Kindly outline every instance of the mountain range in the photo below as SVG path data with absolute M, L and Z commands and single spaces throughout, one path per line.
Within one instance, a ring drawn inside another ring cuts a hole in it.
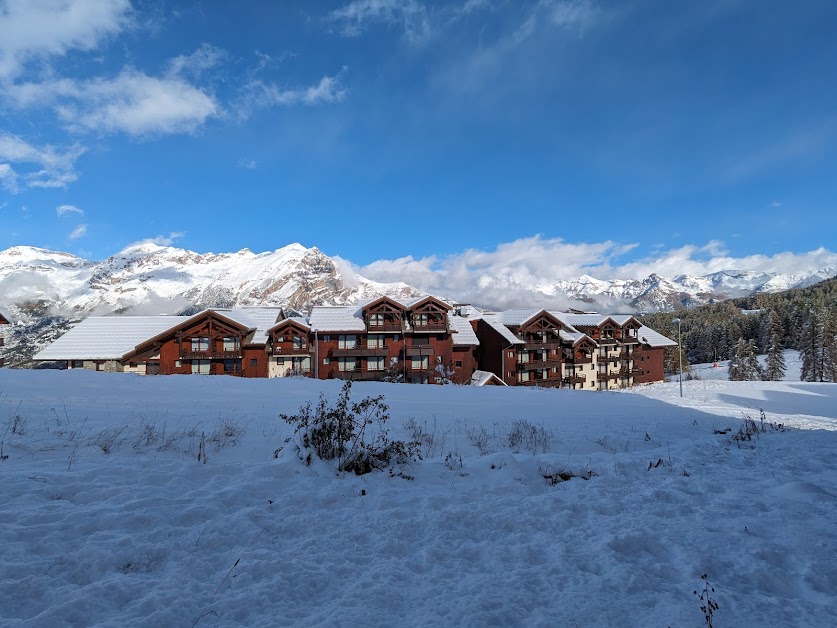
M 228 307 L 259 304 L 288 306 L 304 311 L 317 304 L 347 304 L 380 295 L 405 297 L 422 295 L 425 291 L 402 282 L 381 283 L 358 275 L 345 261 L 327 256 L 318 249 L 291 244 L 271 252 L 255 253 L 247 249 L 232 253 L 202 253 L 147 242 L 135 244 L 102 261 L 92 261 L 68 253 L 21 245 L 0 251 L 0 309 L 19 324 L 9 345 L 21 345 L 22 354 L 29 354 L 62 332 L 70 320 L 111 313 L 142 314 L 170 314 L 191 312 L 206 307 Z M 837 274 L 837 269 L 811 269 L 808 273 L 796 275 L 729 270 L 702 276 L 681 275 L 669 278 L 654 274 L 644 278 L 600 280 L 586 275 L 549 286 L 516 286 L 517 292 L 530 298 L 518 305 L 540 305 L 641 313 L 672 310 L 763 292 L 773 292 L 810 285 Z M 462 295 L 445 294 L 444 288 L 433 291 L 442 298 L 457 299 Z M 486 308 L 497 307 L 491 303 L 473 303 Z

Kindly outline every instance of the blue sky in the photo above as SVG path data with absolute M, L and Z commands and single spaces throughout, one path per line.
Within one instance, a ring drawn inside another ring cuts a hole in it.
M 140 239 L 152 239 L 197 251 L 272 250 L 296 241 L 350 261 L 378 279 L 458 263 L 484 254 L 498 260 L 529 254 L 586 259 L 603 275 L 651 269 L 670 275 L 679 269 L 712 270 L 723 264 L 769 270 L 832 263 L 837 236 L 837 82 L 835 78 L 837 3 L 826 1 L 705 0 L 700 2 L 560 0 L 345 0 L 333 2 L 93 0 L 0 0 L 0 247 L 35 245 L 101 259 Z

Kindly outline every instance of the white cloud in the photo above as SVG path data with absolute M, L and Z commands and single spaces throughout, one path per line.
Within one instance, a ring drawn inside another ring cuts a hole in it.
M 338 25 L 340 31 L 344 36 L 351 37 L 357 36 L 367 29 L 370 24 L 380 24 L 397 25 L 403 28 L 406 38 L 413 42 L 419 42 L 428 38 L 431 32 L 427 8 L 421 3 L 414 0 L 354 0 L 348 4 L 329 13 L 327 20 Z
M 254 160 L 247 160 L 241 159 L 237 165 L 239 168 L 252 170 L 257 168 L 257 162 Z
M 112 79 L 98 78 L 87 81 L 78 81 L 70 79 L 16 85 L 9 92 L 19 106 L 24 107 L 36 105 L 52 104 L 61 120 L 73 131 L 88 130 L 104 132 L 122 132 L 135 136 L 193 132 L 208 119 L 220 115 L 220 107 L 213 97 L 201 89 L 178 77 L 160 78 L 149 76 L 137 70 L 128 68 Z
M 129 244 L 127 248 L 138 247 L 146 244 L 150 244 L 160 246 L 172 246 L 176 240 L 181 239 L 185 236 L 185 232 L 171 232 L 167 235 L 157 235 L 156 237 L 140 240 Z
M 60 150 L 50 145 L 38 146 L 30 144 L 18 136 L 0 131 L 0 183 L 4 188 L 13 193 L 19 192 L 22 187 L 32 187 L 49 188 L 64 187 L 69 183 L 76 180 L 78 176 L 74 168 L 74 162 L 86 151 L 84 147 L 76 145 Z
M 80 238 L 86 235 L 87 231 L 87 224 L 80 224 L 74 229 L 72 231 L 67 237 L 71 240 L 75 240 Z
M 56 55 L 62 55 L 71 49 L 90 50 L 98 46 L 102 40 L 123 30 L 130 23 L 131 5 L 129 0 L 0 0 L 0 79 L 10 79 L 21 73 L 25 64 L 34 59 L 43 59 Z
M 77 214 L 83 216 L 85 211 L 73 205 L 66 204 L 56 207 L 56 212 L 59 217 L 64 216 L 68 214 Z
M 721 242 L 713 241 L 702 246 L 692 245 L 656 252 L 651 256 L 619 265 L 618 260 L 637 245 L 608 241 L 597 243 L 568 243 L 560 239 L 546 239 L 536 236 L 501 244 L 491 251 L 471 249 L 442 258 L 432 256 L 417 259 L 410 256 L 391 260 L 379 260 L 362 267 L 353 267 L 356 273 L 373 280 L 387 282 L 402 281 L 425 291 L 492 307 L 506 307 L 536 303 L 554 307 L 565 307 L 569 304 L 559 284 L 587 275 L 601 280 L 620 279 L 642 279 L 654 273 L 671 278 L 684 274 L 700 276 L 726 270 L 733 270 L 797 274 L 837 267 L 837 254 L 822 248 L 804 253 L 780 253 L 772 256 L 758 255 L 739 257 L 730 256 Z
M 169 60 L 166 74 L 170 77 L 176 77 L 185 76 L 198 77 L 210 70 L 218 66 L 227 59 L 228 53 L 222 49 L 216 47 L 206 43 L 204 43 L 193 53 L 189 55 L 180 55 Z
M 339 74 L 332 76 L 325 75 L 317 84 L 302 88 L 284 89 L 274 84 L 260 81 L 252 81 L 244 88 L 242 96 L 235 106 L 240 118 L 245 119 L 255 110 L 275 106 L 287 107 L 301 105 L 312 106 L 340 102 L 346 97 L 348 90 L 342 85 L 342 74 L 348 69 L 344 67 Z

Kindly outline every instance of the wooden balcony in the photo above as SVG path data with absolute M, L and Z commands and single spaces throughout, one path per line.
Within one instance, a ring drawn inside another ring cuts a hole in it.
M 581 356 L 575 355 L 577 356 L 571 356 L 565 360 L 566 363 L 577 364 L 591 364 L 593 360 L 593 356 Z
M 228 351 L 221 350 L 193 351 L 190 349 L 181 349 L 179 353 L 179 358 L 182 360 L 206 360 L 235 359 L 239 359 L 243 357 L 243 353 L 241 349 L 239 349 Z
M 545 369 L 549 368 L 560 367 L 562 362 L 559 358 L 554 360 L 549 360 L 543 361 L 543 360 L 524 362 L 517 362 L 517 370 L 522 371 Z
M 639 344 L 639 340 L 637 337 L 633 336 L 623 336 L 623 337 L 619 339 L 622 344 Z
M 401 321 L 387 321 L 377 324 L 371 324 L 367 323 L 367 333 L 383 333 L 402 332 L 404 327 Z
M 383 379 L 386 375 L 386 370 L 377 370 L 351 369 L 353 370 L 338 371 L 334 372 L 334 377 L 338 379 L 356 381 L 375 381 Z
M 606 338 L 595 339 L 599 345 L 616 345 L 619 341 L 614 337 L 604 337 Z
M 385 357 L 389 355 L 389 349 L 386 347 L 371 347 L 359 345 L 353 348 L 342 348 L 331 349 L 329 352 L 329 357 Z
M 446 333 L 449 331 L 446 322 L 443 321 L 439 322 L 413 323 L 410 330 L 415 333 Z
M 306 356 L 310 354 L 310 349 L 309 345 L 300 345 L 294 346 L 289 343 L 281 343 L 283 344 L 274 345 L 272 351 L 272 356 Z
M 570 385 L 581 384 L 583 385 L 586 381 L 586 375 L 580 374 L 575 374 L 577 375 L 572 375 L 564 377 L 562 381 L 566 384 Z
M 286 377 L 311 377 L 312 372 L 312 368 L 289 368 L 284 371 L 283 376 Z
M 598 372 L 596 375 L 596 379 L 599 381 L 605 381 L 611 377 L 609 373 Z
M 545 349 L 550 350 L 554 349 L 557 350 L 561 348 L 561 343 L 558 341 L 546 341 L 542 342 L 539 341 L 535 342 L 526 342 L 523 346 L 523 350 L 543 350 Z
M 420 356 L 430 356 L 434 355 L 434 348 L 430 345 L 413 345 L 409 346 L 405 349 L 407 357 Z
M 550 378 L 527 380 L 529 381 L 519 381 L 517 385 L 528 386 L 551 387 L 559 387 L 562 381 L 560 377 L 550 377 Z

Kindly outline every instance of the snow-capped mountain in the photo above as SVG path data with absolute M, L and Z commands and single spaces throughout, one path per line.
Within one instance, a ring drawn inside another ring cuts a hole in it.
M 292 244 L 271 252 L 255 253 L 247 249 L 232 253 L 206 254 L 148 243 L 131 246 L 101 262 L 92 262 L 72 255 L 30 247 L 19 246 L 0 252 L 0 300 L 6 308 L 23 317 L 45 313 L 74 318 L 113 312 L 127 312 L 136 314 L 173 313 L 196 307 L 226 307 L 263 304 L 290 306 L 301 310 L 320 303 L 351 303 L 374 295 L 409 296 L 419 294 L 417 290 L 403 283 L 378 283 L 358 276 L 349 269 L 316 249 Z

